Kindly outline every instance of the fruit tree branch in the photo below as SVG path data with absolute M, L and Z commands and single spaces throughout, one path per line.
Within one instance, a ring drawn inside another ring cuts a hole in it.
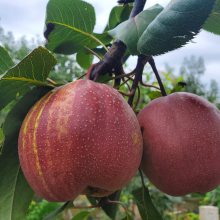
M 121 41 L 118 40 L 114 42 L 109 50 L 105 55 L 102 61 L 101 61 L 94 65 L 90 73 L 89 78 L 90 79 L 96 81 L 100 75 L 105 75 L 103 74 L 111 73 L 118 69 L 120 69 L 120 66 L 122 66 L 122 59 L 125 53 L 127 48 L 125 44 Z M 130 17 L 130 18 L 134 17 L 142 11 L 145 5 L 146 1 L 147 0 L 135 0 L 134 2 L 134 6 L 131 12 Z
M 96 81 L 99 77 L 99 76 L 114 72 L 114 70 L 120 66 L 121 64 L 121 60 L 125 53 L 127 48 L 126 49 L 126 45 L 123 42 L 119 41 L 115 41 L 112 45 L 108 52 L 105 54 L 103 60 L 102 60 L 93 66 L 93 68 L 91 71 L 90 76 L 89 78 L 94 81 Z
M 132 86 L 131 91 L 131 95 L 128 100 L 128 103 L 131 107 L 134 99 L 134 98 L 136 90 L 138 86 L 138 84 L 141 80 L 142 82 L 142 76 L 144 68 L 144 67 L 149 60 L 150 58 L 149 56 L 141 55 L 139 55 L 138 58 L 137 64 L 134 71 L 135 72 L 135 76 Z
M 132 12 L 131 10 L 130 18 L 134 17 L 142 11 L 143 11 L 144 7 L 146 3 L 146 0 L 137 0 L 134 2 L 134 6 Z

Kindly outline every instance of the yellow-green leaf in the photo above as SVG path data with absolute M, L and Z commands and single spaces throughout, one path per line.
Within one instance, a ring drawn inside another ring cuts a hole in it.
M 0 83 L 0 110 L 17 97 L 22 95 L 29 91 L 31 87 L 36 86 L 47 86 L 51 85 L 46 82 L 46 78 L 47 78 L 49 73 L 56 63 L 56 61 L 54 57 L 47 49 L 42 47 L 38 47 L 38 48 L 34 50 L 28 55 L 19 63 L 8 70 L 1 76 Z

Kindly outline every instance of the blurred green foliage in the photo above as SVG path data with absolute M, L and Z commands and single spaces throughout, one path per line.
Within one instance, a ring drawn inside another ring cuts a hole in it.
M 205 66 L 203 58 L 201 57 L 196 58 L 195 56 L 191 56 L 190 58 L 185 58 L 180 69 L 179 74 L 179 75 L 183 77 L 183 79 L 186 84 L 185 91 L 193 93 L 204 97 L 210 101 L 216 104 L 218 100 L 218 94 L 219 90 L 217 82 L 214 80 L 210 80 L 212 81 L 208 85 L 203 83 L 201 77 L 204 75 L 205 71 Z
M 59 203 L 55 203 L 49 202 L 45 200 L 42 200 L 38 202 L 34 201 L 33 200 L 30 206 L 26 217 L 25 220 L 41 220 L 50 213 L 60 206 L 60 204 Z M 59 220 L 61 219 L 58 215 L 56 219 L 53 220 Z

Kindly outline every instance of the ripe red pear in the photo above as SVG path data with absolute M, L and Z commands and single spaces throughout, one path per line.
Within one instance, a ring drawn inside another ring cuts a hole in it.
M 126 185 L 135 174 L 141 162 L 143 141 L 138 121 L 135 115 L 130 107 L 119 93 L 109 86 L 93 82 L 89 80 L 78 80 L 49 93 L 36 103 L 26 116 L 21 128 L 19 138 L 19 156 L 22 169 L 27 180 L 35 192 L 40 196 L 51 201 L 66 201 L 74 199 L 80 194 L 85 192 L 96 196 L 104 196 L 110 194 Z
M 158 189 L 170 195 L 176 196 L 180 196 L 195 192 L 204 193 L 213 189 L 220 184 L 220 111 L 212 104 L 207 101 L 203 98 L 193 94 L 180 92 L 163 97 L 154 100 L 147 105 L 138 115 L 138 119 L 143 132 L 144 150 L 142 163 L 141 167 L 148 178 Z

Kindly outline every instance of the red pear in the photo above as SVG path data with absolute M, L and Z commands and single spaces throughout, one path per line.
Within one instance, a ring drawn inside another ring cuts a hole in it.
M 88 193 L 94 196 L 106 196 L 121 188 L 128 183 L 135 174 L 141 162 L 143 141 L 138 121 L 135 115 L 130 107 L 119 93 L 110 86 L 93 82 L 89 80 L 77 80 L 49 93 L 37 102 L 29 112 L 24 121 L 21 128 L 19 138 L 19 155 L 21 167 L 28 182 L 35 192 L 40 196 L 51 201 L 65 201 L 72 200 L 82 193 Z
M 213 189 L 220 184 L 220 111 L 212 104 L 207 101 L 203 98 L 193 94 L 187 93 L 179 92 L 152 101 L 138 114 L 138 119 L 143 132 L 144 150 L 142 164 L 142 169 L 151 182 L 160 190 L 170 195 L 176 196 L 180 196 L 195 192 L 204 193 Z

